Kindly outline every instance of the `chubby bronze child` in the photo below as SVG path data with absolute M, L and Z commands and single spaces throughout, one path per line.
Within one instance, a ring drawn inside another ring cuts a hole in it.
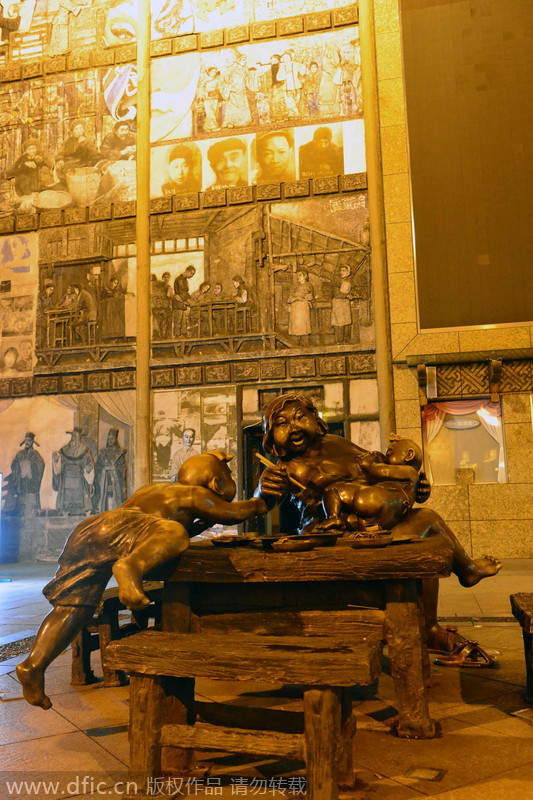
M 253 514 L 264 514 L 268 508 L 261 498 L 232 502 L 237 489 L 227 463 L 233 457 L 219 449 L 188 458 L 180 469 L 177 483 L 160 483 L 145 486 L 138 490 L 118 508 L 83 520 L 73 529 L 59 558 L 59 568 L 54 578 L 43 588 L 43 593 L 54 607 L 43 621 L 30 654 L 16 669 L 25 699 L 31 704 L 47 709 L 52 705 L 44 690 L 44 672 L 51 662 L 66 648 L 93 616 L 112 573 L 117 580 L 120 600 L 130 609 L 138 609 L 150 603 L 143 591 L 142 582 L 144 575 L 178 556 L 188 547 L 190 539 L 215 523 L 236 524 L 244 521 Z

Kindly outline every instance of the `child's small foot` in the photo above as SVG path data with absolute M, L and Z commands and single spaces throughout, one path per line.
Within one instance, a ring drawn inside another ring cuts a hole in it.
M 134 610 L 138 610 L 150 604 L 150 600 L 147 598 L 142 589 L 142 580 L 135 571 L 127 563 L 125 559 L 120 559 L 112 566 L 112 571 L 118 583 L 119 595 L 120 601 L 128 608 Z
M 22 687 L 24 697 L 28 703 L 42 708 L 46 710 L 52 707 L 52 703 L 49 698 L 44 692 L 44 670 L 36 667 L 32 667 L 27 663 L 28 659 L 16 666 L 16 673 Z
M 484 578 L 492 576 L 497 574 L 501 568 L 501 563 L 498 559 L 486 555 L 481 558 L 473 560 L 471 566 L 457 573 L 459 581 L 464 587 L 471 587 L 475 585 Z
M 346 527 L 341 517 L 333 516 L 320 523 L 316 528 L 316 532 L 323 532 L 333 530 L 342 530 Z

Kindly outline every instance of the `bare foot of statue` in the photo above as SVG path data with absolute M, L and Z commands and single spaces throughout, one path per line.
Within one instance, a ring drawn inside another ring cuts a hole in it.
M 332 530 L 342 530 L 345 528 L 345 524 L 341 518 L 337 516 L 331 516 L 326 520 L 320 523 L 316 528 L 316 532 L 324 532 Z
M 126 559 L 119 559 L 111 568 L 118 585 L 120 601 L 128 608 L 134 610 L 138 610 L 150 604 L 149 598 L 144 594 L 142 586 L 142 581 L 138 573 L 127 563 Z
M 498 559 L 486 555 L 481 558 L 473 560 L 471 566 L 463 568 L 456 573 L 461 585 L 467 587 L 471 587 L 475 585 L 484 578 L 497 574 L 501 568 L 501 563 Z
M 52 703 L 48 696 L 44 693 L 44 670 L 37 667 L 33 667 L 28 663 L 29 659 L 27 659 L 16 666 L 16 673 L 22 687 L 24 697 L 28 703 L 42 708 L 46 710 L 52 707 Z

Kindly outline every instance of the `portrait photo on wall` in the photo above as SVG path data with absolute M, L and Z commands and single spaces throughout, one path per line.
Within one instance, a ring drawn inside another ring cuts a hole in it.
M 249 184 L 249 168 L 250 146 L 253 138 L 250 134 L 241 136 L 233 136 L 223 139 L 217 139 L 213 141 L 202 141 L 198 143 L 203 155 L 203 189 L 206 190 L 229 187 L 243 187 Z
M 296 166 L 294 146 L 294 133 L 292 129 L 287 129 L 276 131 L 271 131 L 256 135 L 252 147 L 254 170 L 255 177 L 254 182 L 259 184 L 294 180 L 296 176 Z
M 176 481 L 182 464 L 191 456 L 211 450 L 218 449 L 236 456 L 237 450 L 237 423 L 235 401 L 235 389 L 231 387 L 221 387 L 216 389 L 199 389 L 155 391 L 153 395 L 153 431 L 152 435 L 153 447 L 153 476 L 155 480 L 165 480 Z M 228 465 L 236 478 L 236 464 L 234 458 Z
M 328 125 L 295 129 L 295 134 L 297 142 L 299 178 L 315 177 L 319 178 L 336 176 L 344 174 L 343 124 L 333 124 Z
M 191 193 L 196 193 L 202 190 L 202 156 L 197 144 L 190 142 L 161 147 L 154 147 L 151 151 L 151 196 L 156 197 L 176 195 Z

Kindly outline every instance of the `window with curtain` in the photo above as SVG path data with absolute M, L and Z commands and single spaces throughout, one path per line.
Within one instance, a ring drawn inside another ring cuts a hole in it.
M 429 403 L 422 412 L 425 449 L 425 469 L 432 484 L 441 485 L 460 483 L 501 483 L 506 481 L 506 470 L 501 405 L 486 399 Z

